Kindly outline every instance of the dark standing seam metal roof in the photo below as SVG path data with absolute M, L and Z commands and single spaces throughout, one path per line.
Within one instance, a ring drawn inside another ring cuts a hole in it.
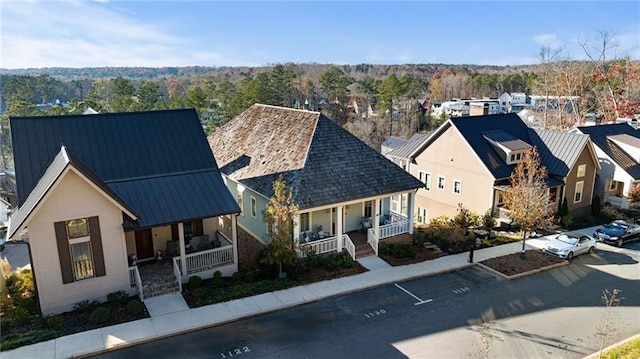
M 113 190 L 141 218 L 136 222 L 127 222 L 127 229 L 144 228 L 219 214 L 237 213 L 240 209 L 223 182 L 195 110 L 168 110 L 160 111 L 63 116 L 10 117 L 11 124 L 19 207 L 23 204 L 59 151 L 61 145 L 65 145 L 81 164 Z M 194 186 L 198 188 L 183 188 L 179 191 L 180 186 Z
M 490 172 L 491 172 L 495 179 L 508 178 L 515 168 L 515 165 L 510 165 L 506 163 L 503 155 L 483 136 L 494 131 L 502 131 L 507 133 L 515 138 L 520 139 L 527 143 L 530 143 L 528 128 L 524 122 L 514 113 L 504 114 L 453 118 L 449 121 L 456 127 Z
M 285 181 L 294 191 L 294 202 L 302 209 L 346 201 L 412 190 L 422 187 L 423 183 L 399 167 L 320 113 L 256 104 L 215 132 L 209 140 L 224 173 L 233 179 L 267 197 L 273 196 L 272 182 L 282 174 Z
M 494 142 L 503 146 L 507 149 L 512 150 L 519 150 L 531 148 L 531 144 L 527 143 L 520 139 L 515 137 L 507 132 L 500 130 L 493 131 L 483 132 L 483 136 L 488 139 Z
M 555 175 L 563 177 L 567 176 L 575 164 L 583 150 L 588 144 L 590 136 L 582 134 L 566 133 L 547 130 L 537 130 L 529 129 L 530 133 L 532 144 L 536 146 L 539 152 L 541 163 L 544 163 L 549 173 Z
M 640 164 L 612 141 L 608 137 L 622 134 L 626 134 L 636 138 L 640 138 L 640 133 L 627 123 L 621 123 L 619 124 L 610 124 L 594 126 L 577 127 L 581 132 L 590 136 L 592 142 L 596 145 L 635 180 L 640 180 Z

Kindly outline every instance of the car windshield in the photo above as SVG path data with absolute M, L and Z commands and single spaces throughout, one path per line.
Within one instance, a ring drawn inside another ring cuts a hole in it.
M 629 227 L 626 225 L 621 223 L 615 222 L 613 222 L 604 226 L 607 228 L 618 228 L 625 229 L 625 230 Z
M 571 245 L 575 245 L 577 243 L 578 239 L 573 237 L 570 237 L 564 234 L 561 234 L 556 238 L 557 240 Z

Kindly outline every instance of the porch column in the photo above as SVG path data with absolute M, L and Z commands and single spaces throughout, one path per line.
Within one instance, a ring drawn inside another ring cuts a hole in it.
M 231 214 L 231 230 L 233 250 L 234 262 L 235 271 L 237 272 L 238 270 L 238 264 L 239 260 L 238 253 L 237 232 L 237 215 L 235 214 Z
M 292 232 L 294 242 L 295 244 L 299 244 L 300 225 L 301 219 L 301 215 L 302 214 L 298 213 L 295 215 L 295 219 L 293 222 L 293 234 Z
M 374 214 L 373 231 L 376 238 L 380 237 L 379 229 L 380 225 L 380 214 L 381 216 L 380 209 L 380 198 L 376 198 L 374 204 Z
M 337 208 L 336 225 L 337 247 L 337 252 L 341 252 L 343 247 L 343 206 L 338 206 Z
M 182 222 L 179 222 L 178 225 L 179 244 L 181 263 L 181 267 L 182 275 L 185 276 L 187 275 L 187 268 L 185 254 L 185 242 L 183 224 Z
M 407 205 L 408 233 L 413 235 L 414 231 L 414 203 L 413 205 L 414 200 L 415 192 L 409 192 L 407 196 Z

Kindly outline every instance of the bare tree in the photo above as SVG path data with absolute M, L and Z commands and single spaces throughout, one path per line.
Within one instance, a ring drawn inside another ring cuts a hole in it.
M 598 330 L 597 334 L 601 336 L 600 348 L 599 353 L 599 358 L 602 358 L 603 351 L 606 339 L 611 333 L 611 329 L 610 327 L 612 322 L 613 308 L 618 306 L 622 298 L 618 295 L 623 291 L 619 289 L 614 289 L 610 292 L 608 289 L 604 289 L 601 298 L 603 302 L 606 306 L 606 311 Z
M 524 154 L 524 159 L 518 163 L 510 178 L 511 185 L 506 191 L 504 198 L 505 207 L 509 209 L 511 217 L 519 227 L 523 237 L 521 256 L 524 257 L 525 249 L 525 241 L 528 234 L 536 228 L 545 227 L 551 223 L 553 214 L 552 206 L 549 205 L 550 199 L 550 195 L 545 180 L 547 177 L 547 172 L 546 168 L 540 165 L 540 160 L 539 155 L 534 146 Z

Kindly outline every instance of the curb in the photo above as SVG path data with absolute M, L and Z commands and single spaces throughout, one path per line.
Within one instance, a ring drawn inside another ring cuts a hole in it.
M 547 266 L 524 272 L 508 276 L 500 272 L 481 263 L 476 263 L 481 267 L 486 270 L 503 278 L 510 280 L 516 279 L 527 276 L 532 275 L 566 265 L 571 264 L 567 261 L 562 262 L 554 264 Z

